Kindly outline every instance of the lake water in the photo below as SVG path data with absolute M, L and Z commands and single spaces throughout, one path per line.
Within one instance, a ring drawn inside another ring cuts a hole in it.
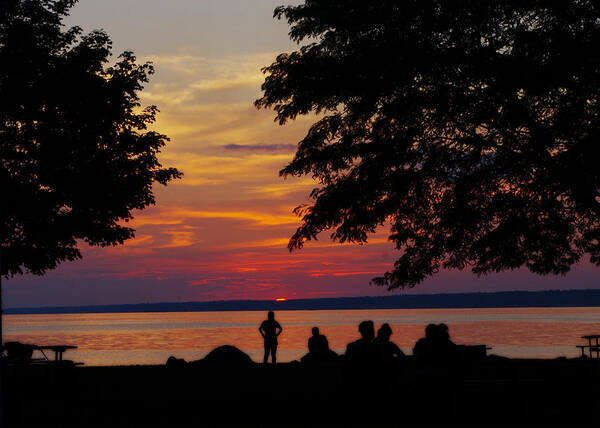
M 600 308 L 508 308 L 486 309 L 427 309 L 284 311 L 276 312 L 276 318 L 284 329 L 279 341 L 278 360 L 283 362 L 298 359 L 307 352 L 307 341 L 312 327 L 317 325 L 328 338 L 331 348 L 342 353 L 346 344 L 358 337 L 357 326 L 361 320 L 372 319 L 377 327 L 387 321 L 393 330 L 392 340 L 410 355 L 415 342 L 424 335 L 424 328 L 429 323 L 446 323 L 449 327 L 452 340 L 458 344 L 485 344 L 494 348 L 488 353 L 511 357 L 540 358 L 552 358 L 560 356 L 575 357 L 580 354 L 575 345 L 584 344 L 580 336 L 588 334 L 600 334 Z M 66 352 L 65 358 L 83 362 L 87 365 L 163 364 L 171 355 L 188 360 L 200 359 L 215 347 L 225 344 L 237 346 L 259 362 L 262 358 L 262 340 L 258 332 L 259 323 L 266 318 L 266 312 L 239 311 L 231 312 L 116 313 L 96 314 L 4 315 L 4 341 L 17 341 L 41 345 L 69 344 L 78 346 L 77 350 Z

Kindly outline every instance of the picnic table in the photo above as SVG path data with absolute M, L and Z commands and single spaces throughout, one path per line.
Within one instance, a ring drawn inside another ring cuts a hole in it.
M 69 345 L 45 345 L 25 344 L 18 342 L 8 342 L 3 345 L 7 353 L 7 361 L 11 364 L 25 365 L 34 364 L 58 364 L 67 363 L 77 365 L 81 365 L 84 363 L 75 363 L 71 361 L 63 360 L 63 354 L 68 350 L 77 349 L 77 346 Z M 32 358 L 33 351 L 37 351 L 41 352 L 44 358 Z M 50 360 L 44 351 L 50 351 L 54 352 L 54 360 Z
M 46 359 L 49 360 L 43 351 L 46 350 L 50 350 L 54 352 L 55 356 L 54 361 L 63 361 L 63 353 L 70 349 L 77 349 L 77 346 L 67 345 L 47 345 L 43 346 L 36 346 L 35 349 L 40 350 Z
M 593 359 L 593 354 L 596 353 L 596 358 L 600 358 L 600 335 L 585 335 L 580 338 L 588 340 L 588 345 L 576 345 L 581 351 L 582 358 L 585 354 L 585 350 L 587 349 L 589 353 L 589 357 Z

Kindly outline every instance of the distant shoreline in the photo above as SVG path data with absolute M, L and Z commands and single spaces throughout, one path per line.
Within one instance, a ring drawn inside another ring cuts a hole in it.
M 406 309 L 444 309 L 495 308 L 544 307 L 593 307 L 600 306 L 600 290 L 587 289 L 583 290 L 512 291 L 501 292 L 454 293 L 351 297 L 304 299 L 296 299 L 283 301 L 265 300 L 234 300 L 203 302 L 177 302 L 101 305 L 47 307 L 7 308 L 2 312 L 6 315 L 27 314 L 63 314 L 108 313 L 177 312 L 224 311 L 307 310 Z

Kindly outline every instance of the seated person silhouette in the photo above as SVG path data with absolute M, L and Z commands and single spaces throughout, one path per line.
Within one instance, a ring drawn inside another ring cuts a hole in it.
M 268 311 L 268 319 L 262 322 L 259 328 L 259 331 L 264 340 L 264 364 L 267 363 L 269 354 L 271 354 L 271 359 L 273 364 L 276 364 L 276 354 L 278 342 L 277 337 L 282 333 L 282 328 L 278 322 L 275 319 L 273 311 Z
M 301 361 L 305 363 L 319 362 L 332 361 L 338 356 L 334 351 L 330 350 L 327 338 L 321 334 L 318 327 L 312 327 L 312 335 L 308 341 L 308 345 L 309 353 L 302 357 Z
M 388 323 L 384 323 L 379 329 L 377 335 L 373 342 L 373 344 L 376 354 L 378 360 L 383 363 L 391 363 L 398 359 L 406 356 L 403 352 L 395 343 L 390 341 L 390 338 L 392 334 L 392 329 Z
M 350 362 L 357 363 L 362 363 L 373 362 L 375 355 L 372 342 L 374 337 L 374 326 L 373 321 L 362 321 L 359 325 L 358 329 L 361 335 L 361 338 L 347 345 L 345 356 Z
M 433 343 L 435 334 L 436 326 L 435 324 L 428 324 L 425 330 L 425 337 L 418 340 L 415 345 L 413 349 L 413 355 L 417 360 L 421 361 L 425 361 L 430 358 L 433 353 Z
M 321 335 L 318 327 L 313 327 L 312 332 L 313 336 L 309 338 L 308 342 L 308 346 L 309 352 L 318 355 L 324 355 L 329 348 L 328 340 L 325 335 Z
M 427 363 L 434 363 L 452 360 L 455 358 L 457 346 L 450 339 L 447 325 L 443 323 L 438 325 L 430 324 L 425 328 L 425 337 L 418 340 L 413 349 L 413 356 L 419 361 Z

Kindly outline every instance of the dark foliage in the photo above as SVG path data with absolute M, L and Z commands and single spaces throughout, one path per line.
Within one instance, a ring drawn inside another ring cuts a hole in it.
M 288 244 L 291 251 L 329 228 L 333 240 L 363 243 L 380 225 L 391 224 L 390 239 L 401 253 L 392 270 L 373 282 L 390 288 L 414 286 L 442 268 L 472 269 L 477 274 L 525 267 L 538 274 L 564 274 L 587 253 L 596 265 L 600 264 L 600 167 L 600 120 L 600 3 L 591 0 L 425 1 L 308 0 L 302 5 L 276 8 L 275 17 L 288 19 L 291 40 L 305 43 L 298 51 L 280 54 L 274 63 L 265 68 L 264 96 L 255 102 L 258 108 L 274 107 L 279 124 L 311 112 L 319 117 L 299 144 L 294 160 L 280 172 L 282 176 L 312 174 L 322 186 L 312 192 L 313 205 L 295 208 L 303 222 Z
M 140 66 L 131 52 L 124 52 L 113 66 L 107 65 L 112 43 L 106 33 L 98 30 L 85 35 L 79 27 L 65 28 L 60 24 L 76 0 L 0 0 L 0 234 L 2 245 L 2 275 L 9 276 L 26 272 L 41 274 L 63 261 L 79 259 L 78 240 L 102 246 L 119 244 L 134 236 L 134 230 L 119 223 L 132 218 L 132 210 L 141 209 L 155 202 L 152 190 L 153 181 L 163 184 L 182 175 L 175 168 L 161 168 L 156 156 L 168 140 L 167 136 L 146 129 L 154 121 L 157 109 L 154 105 L 141 109 L 138 94 L 154 70 L 149 62 Z

